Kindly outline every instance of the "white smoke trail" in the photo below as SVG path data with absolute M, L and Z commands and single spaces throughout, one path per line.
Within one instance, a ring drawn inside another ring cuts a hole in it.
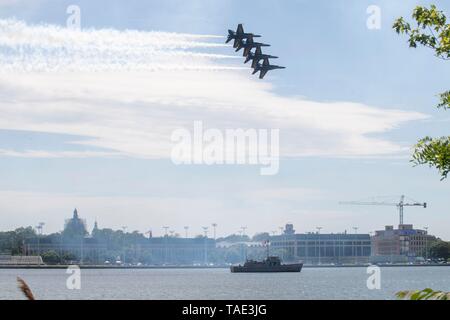
M 0 72 L 30 71 L 105 71 L 138 70 L 206 70 L 242 69 L 238 67 L 229 67 L 224 65 L 212 64 L 212 60 L 223 59 L 236 59 L 236 56 L 203 52 L 197 50 L 215 49 L 225 47 L 223 43 L 205 41 L 223 37 L 211 35 L 195 35 L 159 32 L 149 32 L 130 30 L 121 31 L 112 29 L 105 29 L 73 30 L 53 25 L 28 25 L 23 22 L 12 19 L 0 20 Z
M 205 47 L 224 47 L 226 44 L 219 43 L 201 42 L 196 40 L 200 39 L 223 38 L 219 36 L 183 34 L 179 33 L 157 32 L 153 31 L 149 32 L 133 30 L 126 30 L 122 31 L 114 29 L 88 29 L 79 31 L 54 25 L 28 25 L 24 22 L 13 19 L 2 19 L 0 22 L 0 44 L 8 46 L 41 46 L 46 48 L 59 47 L 86 47 L 93 46 L 99 49 L 115 47 L 118 48 L 132 48 L 149 46 L 158 49 L 165 49 Z
M 225 129 L 231 126 L 242 128 L 280 128 L 283 132 L 281 151 L 282 157 L 316 156 L 348 157 L 398 154 L 403 152 L 403 146 L 385 139 L 368 136 L 387 132 L 405 122 L 427 118 L 424 114 L 394 110 L 385 110 L 348 102 L 324 103 L 273 94 L 270 83 L 251 78 L 247 67 L 246 73 L 210 71 L 239 68 L 241 63 L 226 63 L 228 56 L 219 51 L 223 44 L 213 42 L 215 37 L 156 32 L 104 30 L 90 30 L 76 31 L 49 25 L 32 26 L 13 20 L 0 20 L 0 130 L 22 130 L 87 137 L 81 141 L 68 141 L 66 150 L 0 150 L 0 156 L 29 157 L 88 157 L 121 155 L 138 158 L 165 159 L 170 157 L 172 145 L 171 134 L 177 128 L 190 128 L 193 121 L 200 119 L 212 128 Z M 73 150 L 72 145 L 81 145 L 100 150 L 94 153 L 88 150 Z M 194 70 L 197 72 L 176 72 L 181 70 Z

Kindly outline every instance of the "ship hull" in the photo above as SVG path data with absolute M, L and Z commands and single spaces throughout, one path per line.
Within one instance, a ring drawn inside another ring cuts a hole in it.
M 303 264 L 299 263 L 300 264 L 290 264 L 275 266 L 231 266 L 230 269 L 232 273 L 243 273 L 248 272 L 246 273 L 267 272 L 300 272 L 302 268 Z

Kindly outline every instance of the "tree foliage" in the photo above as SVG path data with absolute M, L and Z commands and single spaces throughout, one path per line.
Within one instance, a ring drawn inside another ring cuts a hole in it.
M 447 24 L 447 19 L 444 13 L 438 10 L 435 5 L 431 5 L 429 9 L 418 5 L 413 11 L 412 18 L 416 21 L 416 25 L 413 27 L 401 17 L 396 20 L 393 27 L 397 33 L 403 33 L 409 36 L 408 42 L 410 47 L 416 48 L 418 44 L 425 46 L 434 50 L 437 57 L 447 60 L 450 60 L 450 24 Z
M 32 227 L 25 228 L 21 227 L 13 231 L 0 232 L 0 253 L 7 253 L 15 255 L 23 253 L 23 243 L 25 239 L 36 237 L 36 234 Z
M 442 108 L 447 109 L 450 107 L 450 90 L 440 94 L 440 103 L 438 104 L 438 108 Z
M 42 255 L 41 254 L 43 261 L 47 264 L 56 264 L 61 261 L 61 258 L 57 252 L 53 250 L 52 250 L 44 252 Z
M 222 241 L 234 243 L 235 242 L 247 242 L 251 240 L 248 235 L 241 235 L 233 234 L 225 237 L 218 238 L 217 241 L 220 242 Z
M 408 42 L 410 47 L 415 48 L 420 45 L 430 48 L 434 51 L 436 56 L 444 60 L 450 60 L 450 25 L 447 21 L 446 15 L 435 6 L 431 4 L 430 8 L 418 6 L 413 10 L 412 18 L 416 21 L 414 27 L 402 17 L 398 18 L 393 25 L 393 29 L 399 34 L 405 34 L 409 37 Z M 437 168 L 441 176 L 442 180 L 446 178 L 450 170 L 450 137 L 433 138 L 429 137 L 425 137 L 418 142 L 415 146 L 412 162 L 418 165 L 427 164 L 431 167 Z M 450 90 L 439 94 L 439 99 L 438 108 L 446 109 L 450 108 Z
M 416 144 L 415 149 L 413 156 L 412 162 L 418 165 L 423 164 L 427 164 L 431 167 L 435 167 L 439 172 L 441 176 L 441 180 L 446 179 L 450 170 L 450 137 L 444 137 L 436 138 L 426 137 L 422 139 Z
M 436 291 L 433 290 L 429 288 L 427 288 L 423 290 L 407 291 L 401 291 L 396 293 L 396 295 L 398 299 L 409 300 L 450 300 L 450 292 Z
M 252 241 L 268 241 L 270 238 L 270 234 L 267 232 L 256 233 L 252 238 Z
M 432 244 L 429 249 L 429 253 L 431 258 L 448 260 L 450 257 L 450 242 L 439 240 Z

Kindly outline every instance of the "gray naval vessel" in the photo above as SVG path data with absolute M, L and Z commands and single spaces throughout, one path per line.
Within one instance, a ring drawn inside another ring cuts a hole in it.
M 245 272 L 300 272 L 304 263 L 282 264 L 280 258 L 275 256 L 269 256 L 262 261 L 248 260 L 242 265 L 231 266 L 230 269 L 232 273 Z

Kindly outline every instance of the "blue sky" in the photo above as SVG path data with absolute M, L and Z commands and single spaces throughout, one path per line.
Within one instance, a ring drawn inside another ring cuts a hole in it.
M 391 29 L 392 21 L 399 16 L 409 17 L 414 5 L 431 3 L 426 1 L 261 1 L 257 4 L 234 1 L 130 1 L 32 1 L 0 1 L 0 19 L 15 19 L 26 24 L 30 31 L 47 42 L 60 31 L 45 29 L 47 39 L 34 29 L 38 23 L 65 26 L 67 5 L 80 5 L 82 28 L 91 30 L 86 36 L 94 43 L 101 42 L 99 30 L 109 28 L 107 35 L 121 55 L 150 68 L 143 71 L 86 71 L 100 64 L 87 43 L 79 50 L 83 61 L 67 72 L 63 59 L 57 63 L 64 71 L 32 71 L 28 73 L 3 65 L 0 75 L 0 94 L 3 116 L 0 120 L 0 166 L 1 230 L 46 221 L 46 232 L 58 231 L 75 206 L 91 227 L 96 218 L 100 226 L 118 228 L 123 225 L 142 231 L 150 229 L 157 235 L 166 224 L 181 234 L 183 225 L 190 225 L 193 233 L 201 233 L 201 226 L 218 222 L 218 235 L 236 232 L 245 224 L 249 233 L 274 230 L 291 221 L 299 232 L 308 232 L 321 225 L 324 232 L 342 232 L 356 226 L 365 233 L 399 222 L 395 207 L 358 207 L 337 205 L 340 200 L 358 200 L 376 196 L 404 194 L 429 204 L 428 209 L 406 208 L 405 221 L 419 227 L 428 226 L 431 233 L 450 239 L 449 185 L 432 169 L 412 166 L 408 161 L 408 147 L 423 135 L 448 135 L 449 114 L 435 109 L 437 93 L 448 89 L 450 63 L 436 59 L 428 49 L 408 49 L 405 37 L 398 36 Z M 258 168 L 250 166 L 175 166 L 158 151 L 164 147 L 154 141 L 166 133 L 164 126 L 172 122 L 189 124 L 189 119 L 201 119 L 212 126 L 267 127 L 281 124 L 282 156 L 279 175 L 260 177 Z M 266 51 L 280 57 L 276 62 L 288 68 L 270 73 L 263 82 L 252 78 L 248 69 L 241 70 L 241 60 L 231 47 L 210 45 L 223 43 L 223 38 L 203 37 L 200 44 L 189 38 L 181 40 L 173 34 L 222 35 L 242 21 L 246 30 L 264 35 L 261 39 L 272 45 Z M 124 31 L 128 30 L 171 32 L 142 42 L 143 47 L 156 45 L 151 41 L 166 41 L 162 49 L 141 61 L 133 53 Z M 27 58 L 27 65 L 34 67 L 48 57 L 46 68 L 63 55 L 33 43 L 39 48 Z M 381 10 L 381 30 L 368 30 L 366 7 L 377 4 Z M 186 68 L 173 73 L 168 67 L 172 59 L 165 60 L 168 51 L 176 66 Z M 170 47 L 175 40 L 179 49 L 193 54 L 189 57 L 181 56 Z M 443 1 L 433 2 L 449 13 L 450 7 Z M 1 42 L 2 51 L 15 50 L 13 45 Z M 194 53 L 218 55 L 207 59 L 199 57 Z M 182 106 L 188 99 L 196 99 L 192 105 Z M 186 70 L 207 66 L 207 71 Z M 7 25 L 15 41 L 14 26 Z M 226 99 L 227 108 L 219 108 Z M 85 41 L 80 36 L 73 41 Z

